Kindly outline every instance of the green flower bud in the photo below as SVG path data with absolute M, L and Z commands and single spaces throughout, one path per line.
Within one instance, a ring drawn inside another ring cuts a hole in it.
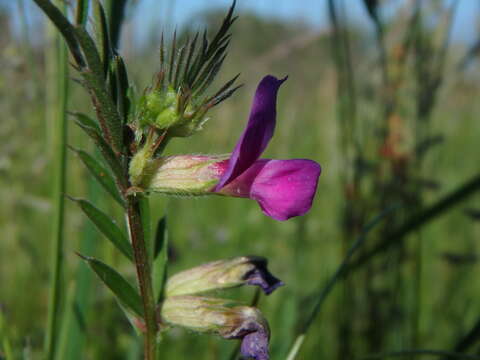
M 163 90 L 156 89 L 149 92 L 141 99 L 140 110 L 141 117 L 140 121 L 143 126 L 148 125 L 154 126 L 156 128 L 161 130 L 166 129 L 179 124 L 183 122 L 183 114 L 179 114 L 177 111 L 178 104 L 176 91 L 172 88 L 170 88 Z
M 283 283 L 272 275 L 267 269 L 267 259 L 255 256 L 244 256 L 226 260 L 221 260 L 205 264 L 179 273 L 171 277 L 167 282 L 165 291 L 167 297 L 172 296 L 201 294 L 210 291 L 230 288 L 240 286 L 245 284 L 261 286 L 265 293 L 269 294 Z

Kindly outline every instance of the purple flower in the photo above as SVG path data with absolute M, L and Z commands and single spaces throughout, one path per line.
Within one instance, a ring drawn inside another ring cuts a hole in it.
M 226 339 L 241 339 L 241 354 L 248 358 L 252 358 L 256 360 L 269 360 L 269 344 L 270 332 L 268 324 L 266 320 L 258 309 L 246 306 L 235 306 L 234 302 L 227 300 L 213 298 L 192 296 L 174 296 L 172 297 L 167 297 L 159 309 L 163 325 L 178 326 L 197 332 L 204 333 L 211 333 L 219 335 Z
M 262 79 L 255 93 L 248 124 L 236 145 L 227 166 L 214 190 L 218 193 L 233 196 L 250 198 L 257 201 L 265 214 L 277 220 L 286 220 L 292 217 L 305 214 L 311 207 L 321 170 L 320 165 L 311 160 L 301 159 L 285 160 L 259 159 L 273 135 L 276 121 L 276 105 L 277 93 L 280 86 L 287 78 L 280 80 L 270 75 Z
M 258 360 L 269 360 L 269 335 L 265 328 L 256 324 L 255 328 L 253 330 L 243 337 L 240 350 L 242 355 L 247 358 L 252 358 Z
M 204 195 L 210 193 L 256 200 L 265 214 L 280 221 L 305 214 L 311 207 L 321 170 L 320 165 L 314 161 L 306 159 L 277 160 L 260 158 L 273 135 L 276 121 L 276 102 L 278 89 L 286 79 L 279 80 L 272 76 L 266 76 L 260 83 L 255 94 L 247 126 L 236 145 L 230 157 L 218 156 L 201 156 L 189 155 L 165 157 L 155 160 L 149 168 L 141 186 L 148 190 L 170 194 L 189 195 Z

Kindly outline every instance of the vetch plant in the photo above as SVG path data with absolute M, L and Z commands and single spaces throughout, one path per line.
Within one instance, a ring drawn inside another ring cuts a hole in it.
M 275 125 L 277 92 L 283 81 L 269 75 L 261 81 L 255 95 L 249 121 L 232 154 L 208 156 L 186 155 L 162 156 L 166 146 L 174 137 L 189 137 L 202 130 L 209 110 L 231 96 L 239 87 L 234 85 L 238 75 L 210 95 L 207 91 L 223 64 L 231 36 L 228 32 L 234 21 L 234 2 L 219 29 L 210 42 L 206 33 L 198 34 L 179 46 L 174 35 L 171 48 L 167 51 L 162 37 L 160 49 L 160 67 L 153 84 L 138 97 L 133 94 L 125 63 L 112 44 L 104 10 L 100 1 L 77 0 L 76 19 L 74 24 L 48 0 L 34 0 L 50 19 L 65 39 L 80 77 L 79 81 L 89 93 L 96 115 L 96 121 L 82 113 L 74 113 L 76 122 L 94 142 L 105 161 L 100 162 L 83 150 L 73 149 L 92 174 L 124 211 L 128 235 L 105 213 L 86 200 L 72 198 L 105 236 L 136 269 L 137 287 L 133 285 L 112 267 L 95 258 L 79 254 L 114 294 L 120 306 L 133 325 L 144 333 L 144 359 L 155 360 L 159 332 L 174 324 L 201 332 L 212 332 L 227 338 L 242 338 L 241 352 L 246 356 L 261 360 L 268 359 L 268 341 L 270 333 L 266 321 L 257 309 L 221 299 L 204 297 L 203 293 L 247 284 L 260 286 L 267 295 L 283 284 L 266 270 L 266 259 L 255 257 L 244 257 L 207 264 L 173 276 L 166 284 L 167 247 L 165 233 L 165 218 L 159 221 L 155 238 L 151 236 L 148 197 L 150 193 L 197 195 L 215 194 L 255 199 L 268 216 L 281 221 L 304 214 L 310 209 L 321 170 L 317 163 L 305 159 L 285 160 L 258 159 L 272 137 Z M 90 3 L 96 20 L 97 37 L 93 37 L 86 29 Z M 51 349 L 50 358 L 56 349 Z
M 292 217 L 305 214 L 311 207 L 321 169 L 317 163 L 311 160 L 301 159 L 283 160 L 259 159 L 273 135 L 276 117 L 276 98 L 279 87 L 287 79 L 279 80 L 272 76 L 266 76 L 260 83 L 255 94 L 248 124 L 231 154 L 210 156 L 188 155 L 161 157 L 151 161 L 145 160 L 143 151 L 138 153 L 131 162 L 130 175 L 135 185 L 150 191 L 167 194 L 190 195 L 201 195 L 214 194 L 254 199 L 258 202 L 265 214 L 277 220 L 286 220 Z M 142 177 L 138 176 L 137 162 L 142 164 Z

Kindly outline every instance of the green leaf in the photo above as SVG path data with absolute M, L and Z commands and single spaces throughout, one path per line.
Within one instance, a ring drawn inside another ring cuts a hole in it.
M 74 29 L 76 37 L 83 51 L 89 70 L 95 75 L 96 79 L 100 81 L 104 80 L 104 72 L 103 67 L 102 60 L 99 53 L 94 41 L 88 32 L 84 27 L 80 26 L 76 26 Z
M 90 267 L 104 283 L 115 295 L 121 304 L 125 306 L 139 317 L 143 317 L 143 308 L 140 296 L 135 288 L 115 270 L 106 264 L 97 259 L 90 257 L 86 257 L 78 254 L 81 258 L 87 262 Z
M 126 187 L 125 179 L 122 168 L 115 154 L 109 144 L 103 139 L 100 129 L 93 120 L 87 120 L 89 118 L 80 114 L 74 114 L 76 117 L 76 123 L 88 136 L 92 138 L 95 144 L 98 148 L 106 162 L 109 166 L 113 172 L 117 180 Z
M 125 204 L 117 188 L 114 180 L 112 176 L 108 170 L 99 162 L 89 154 L 87 152 L 69 147 L 76 153 L 87 168 L 97 180 L 104 188 L 113 198 L 119 204 L 123 207 L 125 207 Z
M 72 25 L 60 10 L 53 4 L 47 0 L 33 0 L 39 7 L 49 18 L 64 38 L 78 66 L 83 67 L 85 62 L 83 55 L 80 49 L 79 44 L 75 35 L 75 29 Z
M 127 72 L 125 64 L 123 60 L 120 56 L 115 56 L 114 59 L 115 71 L 114 71 L 116 78 L 118 95 L 117 96 L 117 108 L 120 115 L 124 123 L 128 122 L 127 121 L 130 108 L 130 102 L 128 94 L 130 88 L 129 83 Z
M 121 153 L 123 146 L 123 130 L 122 123 L 114 102 L 111 96 L 105 87 L 105 81 L 99 81 L 99 78 L 91 71 L 88 69 L 80 71 L 82 76 L 88 89 L 92 94 L 92 98 L 95 103 L 103 135 L 106 142 L 110 144 L 117 153 Z
M 111 96 L 105 87 L 105 73 L 103 63 L 95 43 L 85 28 L 78 26 L 75 29 L 75 34 L 82 49 L 88 66 L 88 67 L 79 70 L 90 92 L 94 101 L 103 134 L 106 140 L 118 154 L 121 152 L 123 145 L 122 141 L 123 137 L 123 131 L 122 122 Z
M 131 245 L 122 231 L 118 227 L 110 217 L 94 206 L 94 205 L 87 201 L 82 199 L 78 199 L 70 198 L 77 203 L 84 212 L 96 226 L 100 232 L 104 234 L 108 240 L 110 240 L 116 248 L 122 252 L 129 260 L 133 261 L 133 253 Z
M 161 301 L 163 296 L 164 288 L 167 276 L 168 250 L 168 232 L 166 220 L 165 216 L 158 221 L 155 238 L 154 246 L 154 250 L 153 257 L 154 255 L 153 266 L 153 281 L 154 295 L 157 302 Z
M 95 130 L 100 134 L 101 130 L 97 122 L 86 114 L 78 112 L 69 112 L 69 116 L 70 115 L 74 116 L 77 123 L 80 127 L 89 127 Z

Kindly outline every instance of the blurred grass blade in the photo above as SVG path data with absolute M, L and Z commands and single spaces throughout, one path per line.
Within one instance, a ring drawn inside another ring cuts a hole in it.
M 90 257 L 86 257 L 82 255 L 78 254 L 82 259 L 86 261 L 91 268 L 103 282 L 115 295 L 120 302 L 130 310 L 134 312 L 137 316 L 142 317 L 143 315 L 143 308 L 140 296 L 133 286 L 111 267 L 97 259 Z
M 108 170 L 104 168 L 102 164 L 85 151 L 71 148 L 79 157 L 84 164 L 90 172 L 97 180 L 103 187 L 113 198 L 113 199 L 124 208 L 125 204 L 121 197 L 120 193 L 119 193 L 114 180 Z
M 464 335 L 458 340 L 456 341 L 454 349 L 455 352 L 464 352 L 466 351 L 478 342 L 480 338 L 480 318 L 479 318 L 471 329 Z
M 293 360 L 295 359 L 308 331 L 318 315 L 324 302 L 335 286 L 342 278 L 345 274 L 348 268 L 348 264 L 351 258 L 364 243 L 370 231 L 374 228 L 386 218 L 392 214 L 400 206 L 392 206 L 384 211 L 367 224 L 348 250 L 346 255 L 341 264 L 336 271 L 323 287 L 321 288 L 316 296 L 316 301 L 311 312 L 304 322 L 300 326 L 300 331 L 287 357 L 287 360 Z
M 108 16 L 109 27 L 109 31 L 111 38 L 111 46 L 114 51 L 118 48 L 121 34 L 121 30 L 122 26 L 124 20 L 125 8 L 127 4 L 127 0 L 108 0 L 105 2 L 105 6 Z
M 401 357 L 424 356 L 432 356 L 445 357 L 449 359 L 461 359 L 480 360 L 480 355 L 472 355 L 452 352 L 440 350 L 418 349 L 411 350 L 404 350 L 396 352 L 385 353 L 369 355 L 359 359 L 366 360 L 383 359 L 393 357 Z
M 5 360 L 14 360 L 13 353 L 13 352 L 7 330 L 6 322 L 4 318 L 1 309 L 0 311 L 0 354 L 2 354 L 5 356 Z
M 64 325 L 61 337 L 57 359 L 80 360 L 84 359 L 86 350 L 88 332 L 86 323 L 89 312 L 93 310 L 92 304 L 94 300 L 92 296 L 92 291 L 93 275 L 87 264 L 81 260 L 76 268 L 73 292 L 67 301 L 64 319 Z M 80 253 L 94 254 L 97 246 L 100 235 L 92 223 L 89 219 L 84 219 L 81 231 L 81 238 L 79 247 Z M 99 184 L 90 176 L 87 180 L 87 188 L 88 196 L 93 199 L 97 199 L 102 198 L 102 190 Z
M 168 251 L 168 232 L 166 220 L 166 216 L 163 216 L 158 222 L 154 242 L 154 249 L 153 272 L 153 280 L 154 294 L 156 302 L 161 301 L 163 294 L 164 287 L 167 275 Z
M 448 194 L 431 206 L 418 214 L 413 215 L 398 229 L 392 232 L 391 236 L 378 244 L 372 249 L 365 253 L 349 266 L 349 271 L 355 270 L 379 254 L 382 253 L 395 246 L 399 246 L 405 240 L 406 236 L 410 234 L 444 213 L 470 196 L 480 190 L 480 175 L 477 175 L 459 187 L 454 191 Z
M 60 37 L 56 36 L 57 40 L 57 55 L 54 59 L 57 72 L 55 79 L 52 85 L 55 89 L 55 125 L 54 134 L 55 142 L 52 154 L 54 154 L 53 165 L 53 176 L 52 201 L 53 205 L 52 220 L 51 264 L 49 301 L 46 332 L 44 342 L 44 355 L 47 360 L 53 360 L 56 353 L 60 322 L 59 318 L 61 314 L 60 309 L 62 301 L 62 296 L 61 292 L 63 287 L 61 281 L 63 273 L 64 223 L 64 197 L 66 186 L 66 168 L 67 112 L 66 113 L 69 92 L 68 85 L 68 56 L 66 47 L 63 41 Z M 64 18 L 59 9 L 55 8 L 59 17 Z M 61 10 L 66 11 L 66 6 L 64 3 Z
M 107 20 L 103 6 L 99 0 L 94 0 L 94 11 L 96 22 L 97 36 L 96 34 L 97 41 L 100 45 L 101 60 L 103 64 L 103 69 L 104 75 L 106 78 L 107 73 L 110 63 L 111 58 L 113 54 L 111 46 L 111 43 Z
M 129 260 L 133 261 L 133 253 L 131 245 L 124 234 L 109 216 L 102 212 L 91 203 L 85 200 L 70 198 L 77 203 L 84 212 L 96 226 L 102 234 L 104 234 L 107 239 L 111 241 L 113 245 L 125 255 Z
M 77 0 L 76 12 L 75 15 L 76 23 L 77 25 L 86 26 L 87 20 L 88 20 L 89 6 L 89 0 Z

